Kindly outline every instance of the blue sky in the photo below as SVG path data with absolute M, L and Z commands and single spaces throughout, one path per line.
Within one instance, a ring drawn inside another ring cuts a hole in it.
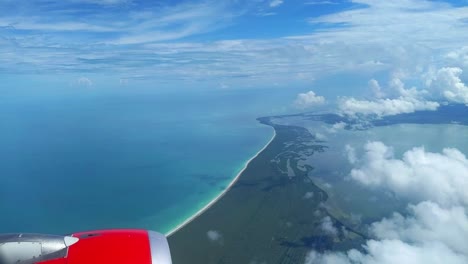
M 342 79 L 336 85 L 349 84 L 351 79 L 363 79 L 380 78 L 384 81 L 399 72 L 414 79 L 430 69 L 448 66 L 465 67 L 465 55 L 448 58 L 447 54 L 460 51 L 468 41 L 468 10 L 466 1 L 449 2 L 413 0 L 380 1 L 376 0 L 292 0 L 156 1 L 120 0 L 73 0 L 51 1 L 42 0 L 22 1 L 0 0 L 0 76 L 10 84 L 21 75 L 27 75 L 29 80 L 57 81 L 57 75 L 63 83 L 80 86 L 107 86 L 156 83 L 171 87 L 179 86 L 188 87 L 237 88 L 284 86 L 309 86 L 327 79 Z M 343 96 L 351 93 L 343 89 Z

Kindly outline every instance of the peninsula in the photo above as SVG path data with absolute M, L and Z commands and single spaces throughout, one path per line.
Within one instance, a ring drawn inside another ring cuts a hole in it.
M 251 160 L 227 192 L 201 214 L 187 222 L 183 227 L 169 236 L 169 241 L 173 256 L 174 264 L 202 263 L 206 264 L 217 263 L 300 263 L 311 248 L 320 249 L 345 249 L 362 241 L 362 235 L 346 226 L 333 216 L 322 204 L 328 197 L 327 193 L 313 183 L 308 174 L 313 168 L 309 166 L 297 166 L 304 155 L 312 155 L 316 152 L 324 151 L 326 147 L 303 127 L 278 125 L 271 122 L 269 117 L 257 119 L 262 123 L 274 127 L 276 135 L 267 147 Z M 323 218 L 329 219 L 339 232 L 335 236 L 322 232 Z

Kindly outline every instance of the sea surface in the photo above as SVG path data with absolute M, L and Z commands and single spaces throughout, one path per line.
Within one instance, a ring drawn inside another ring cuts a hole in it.
M 285 113 L 297 93 L 293 91 L 249 90 L 232 91 L 228 90 L 157 92 L 135 92 L 129 91 L 101 92 L 91 88 L 83 91 L 30 93 L 24 90 L 16 94 L 12 91 L 0 101 L 0 232 L 68 233 L 83 230 L 106 228 L 144 228 L 167 232 L 195 213 L 223 190 L 243 167 L 246 161 L 255 154 L 269 141 L 273 134 L 272 128 L 259 124 L 256 120 L 258 116 Z

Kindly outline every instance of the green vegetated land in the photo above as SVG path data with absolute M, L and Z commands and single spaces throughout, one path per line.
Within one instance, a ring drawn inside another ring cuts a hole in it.
M 360 245 L 364 237 L 338 220 L 324 203 L 328 198 L 327 193 L 314 184 L 307 174 L 313 169 L 312 166 L 297 164 L 306 157 L 327 149 L 303 127 L 277 125 L 270 122 L 270 118 L 259 118 L 260 123 L 272 126 L 276 131 L 276 136 L 267 148 L 251 161 L 239 179 L 225 195 L 209 209 L 169 238 L 174 264 L 249 263 L 303 263 L 306 255 L 311 249 L 319 250 L 342 250 Z M 324 231 L 323 222 L 327 215 L 335 228 L 334 232 Z

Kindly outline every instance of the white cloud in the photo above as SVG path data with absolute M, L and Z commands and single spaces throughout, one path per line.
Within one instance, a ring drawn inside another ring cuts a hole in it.
M 314 197 L 314 193 L 312 192 L 307 192 L 305 193 L 303 198 L 306 199 L 310 199 Z
M 371 231 L 376 239 L 368 240 L 364 246 L 366 253 L 353 249 L 345 253 L 329 252 L 322 254 L 311 250 L 306 259 L 305 264 L 391 264 L 397 263 L 408 264 L 437 264 L 444 263 L 451 264 L 468 263 L 468 250 L 466 246 L 468 242 L 468 217 L 464 208 L 455 206 L 445 209 L 431 202 L 424 202 L 409 207 L 409 214 L 406 218 L 399 214 L 396 214 L 390 218 L 372 224 Z
M 323 96 L 319 96 L 314 93 L 316 92 L 310 91 L 306 93 L 302 93 L 298 94 L 296 99 L 294 102 L 294 104 L 297 108 L 304 109 L 316 106 L 322 105 L 325 103 L 325 99 Z
M 283 4 L 283 0 L 272 0 L 269 5 L 271 6 L 269 7 L 277 7 Z
M 319 132 L 315 133 L 315 135 L 314 135 L 317 140 L 319 140 L 324 141 L 328 139 L 327 136 L 321 133 L 317 133 Z
M 335 5 L 340 3 L 332 1 L 324 0 L 311 0 L 306 2 L 303 4 L 308 5 Z
M 468 67 L 468 46 L 464 46 L 455 50 L 449 51 L 444 58 L 449 60 L 451 64 L 459 65 L 463 67 Z
M 389 83 L 388 93 L 392 93 L 397 96 L 394 98 L 381 98 L 386 94 L 383 90 L 378 82 L 374 79 L 369 81 L 369 85 L 378 99 L 372 100 L 360 100 L 353 98 L 342 98 L 339 102 L 339 111 L 344 114 L 352 116 L 361 115 L 374 115 L 380 117 L 408 113 L 425 110 L 437 110 L 439 103 L 432 101 L 428 101 L 423 97 L 429 93 L 425 90 L 421 90 L 414 87 L 410 88 L 405 88 L 404 83 L 397 77 L 393 77 Z
M 406 98 L 421 98 L 429 94 L 427 90 L 421 89 L 417 89 L 416 87 L 406 88 L 405 89 L 405 85 L 403 82 L 399 77 L 395 76 L 389 81 L 389 88 L 390 92 L 396 93 L 397 96 L 400 96 Z M 395 75 L 406 74 L 401 72 L 399 73 L 394 73 Z
M 439 264 L 443 263 L 452 264 L 466 264 L 468 260 L 466 256 L 457 253 L 452 251 L 444 245 L 437 243 L 430 243 L 422 245 L 413 245 L 397 240 L 369 240 L 364 247 L 368 253 L 363 253 L 356 250 L 351 250 L 346 253 L 328 253 L 322 254 L 312 251 L 307 255 L 305 264 L 393 264 L 397 263 L 402 264 Z
M 468 7 L 453 8 L 449 4 L 445 3 L 420 0 L 398 0 L 390 1 L 368 0 L 353 0 L 352 3 L 366 5 L 368 8 L 361 8 L 324 16 L 311 18 L 310 23 L 344 24 L 348 26 L 322 33 L 330 38 L 362 43 L 371 41 L 374 44 L 383 42 L 390 43 L 394 46 L 396 53 L 398 48 L 393 44 L 400 45 L 406 45 L 418 40 L 424 42 L 434 48 L 446 47 L 452 43 L 442 43 L 446 40 L 451 39 L 458 42 L 457 37 L 466 38 L 468 35 L 464 32 L 460 35 L 462 29 L 466 26 L 464 21 L 468 16 Z M 438 31 L 441 34 L 433 34 Z M 431 23 L 431 27 L 426 26 Z M 395 44 L 395 39 L 399 40 Z
M 222 234 L 218 231 L 214 230 L 210 230 L 207 232 L 207 236 L 209 240 L 214 241 L 218 241 L 222 239 Z
M 274 83 L 304 85 L 306 81 L 298 76 L 321 79 L 343 73 L 358 73 L 366 78 L 372 78 L 376 72 L 394 71 L 394 67 L 403 68 L 411 77 L 418 73 L 418 69 L 426 68 L 433 63 L 438 68 L 448 65 L 447 61 L 462 60 L 465 56 L 459 49 L 468 42 L 468 33 L 464 19 L 468 18 L 468 8 L 452 6 L 435 1 L 398 0 L 394 1 L 354 1 L 356 8 L 310 19 L 310 23 L 324 25 L 309 35 L 291 36 L 286 33 L 277 38 L 240 39 L 215 41 L 194 39 L 189 43 L 181 43 L 181 38 L 212 32 L 232 25 L 245 14 L 258 13 L 258 7 L 270 6 L 271 1 L 217 1 L 209 0 L 196 3 L 181 3 L 173 5 L 134 6 L 129 10 L 123 9 L 118 12 L 95 12 L 95 9 L 80 13 L 79 22 L 60 1 L 12 1 L 21 12 L 11 12 L 18 15 L 0 17 L 0 24 L 13 30 L 3 30 L 1 42 L 6 40 L 13 45 L 9 48 L 0 42 L 2 49 L 9 51 L 0 53 L 3 68 L 11 72 L 29 73 L 34 72 L 96 72 L 117 73 L 122 76 L 139 74 L 142 79 L 183 82 L 212 81 L 213 86 L 222 81 L 239 87 L 245 84 L 270 86 Z M 107 9 L 120 8 L 117 2 L 126 3 L 119 0 L 82 0 L 103 3 Z M 46 17 L 40 15 L 38 2 L 55 6 Z M 306 1 L 313 3 L 328 4 L 336 1 Z M 85 57 L 95 57 L 105 55 L 106 59 L 81 59 Z M 72 30 L 79 31 L 77 37 L 71 38 L 69 34 Z M 21 28 L 34 30 L 26 36 Z M 0 1 L 0 8 L 7 10 L 9 6 L 1 5 L 4 1 Z M 94 34 L 105 31 L 113 34 Z M 264 9 L 265 13 L 273 9 Z
M 330 127 L 332 128 L 327 128 L 327 132 L 331 133 L 335 133 L 345 128 L 347 124 L 344 122 L 339 122 L 334 124 Z
M 445 67 L 440 69 L 436 72 L 432 74 L 430 72 L 427 76 L 426 85 L 431 89 L 439 93 L 448 100 L 452 102 L 461 103 L 468 105 L 468 86 L 465 85 L 460 78 L 463 71 L 461 68 L 453 67 Z
M 260 16 L 265 17 L 277 15 L 277 13 L 273 12 L 261 12 L 257 14 Z
M 391 148 L 380 142 L 371 142 L 365 145 L 366 152 L 363 157 L 355 162 L 356 168 L 351 171 L 351 178 L 369 187 L 378 187 L 392 191 L 399 197 L 403 197 L 411 199 L 416 204 L 409 204 L 406 214 L 394 213 L 390 218 L 385 218 L 370 225 L 369 233 L 372 238 L 363 245 L 364 251 L 353 249 L 346 252 L 329 252 L 321 253 L 312 250 L 305 259 L 305 264 L 391 264 L 395 263 L 410 264 L 437 264 L 441 263 L 454 264 L 468 263 L 468 213 L 466 208 L 468 204 L 468 196 L 465 192 L 468 188 L 468 161 L 462 153 L 454 149 L 445 149 L 440 153 L 427 152 L 422 148 L 414 148 L 404 153 L 402 159 L 396 159 Z
M 47 5 L 49 16 L 29 15 L 4 16 L 0 18 L 0 27 L 10 27 L 16 30 L 39 31 L 59 34 L 68 31 L 79 31 L 83 33 L 102 32 L 110 32 L 115 33 L 110 35 L 94 35 L 87 38 L 87 42 L 82 44 L 87 46 L 105 43 L 115 45 L 139 44 L 172 40 L 212 31 L 225 26 L 232 19 L 243 12 L 231 10 L 229 4 L 216 1 L 203 1 L 196 3 L 181 3 L 174 5 L 159 4 L 142 9 L 136 8 L 126 12 L 118 12 L 118 19 L 110 13 L 101 12 L 95 15 L 92 11 L 80 14 L 80 23 L 72 14 L 82 10 L 74 5 L 70 8 L 69 3 L 87 3 L 105 6 L 112 8 L 122 4 L 131 4 L 132 0 L 69 0 L 61 2 L 35 2 L 35 10 Z M 61 43 L 70 45 L 65 37 L 58 35 Z M 71 38 L 72 44 L 76 44 L 79 39 Z M 62 9 L 69 10 L 69 16 Z M 50 16 L 54 17 L 53 21 Z
M 373 79 L 371 79 L 368 83 L 369 86 L 371 90 L 376 98 L 381 98 L 385 97 L 385 93 L 383 92 L 381 87 L 377 80 Z
M 422 244 L 435 241 L 445 245 L 455 252 L 468 256 L 468 219 L 466 210 L 460 206 L 452 206 L 444 208 L 437 204 L 432 202 L 422 202 L 416 205 L 410 205 L 408 209 L 409 216 L 405 217 L 398 213 L 396 213 L 391 217 L 372 224 L 370 231 L 377 239 L 390 239 L 399 240 L 415 244 Z
M 334 236 L 338 235 L 338 231 L 336 227 L 334 226 L 333 222 L 330 217 L 331 216 L 327 216 L 323 218 L 320 225 L 320 228 L 327 234 Z
M 126 29 L 123 36 L 118 38 L 106 41 L 106 43 L 117 45 L 140 44 L 165 41 L 178 39 L 193 35 L 209 32 L 221 28 L 229 21 L 239 14 L 227 11 L 227 5 L 220 2 L 207 1 L 194 4 L 186 3 L 173 7 L 164 9 L 158 12 L 150 13 L 143 11 L 136 12 L 132 14 L 133 19 L 131 19 L 125 23 Z M 223 12 L 223 17 L 218 14 Z
M 132 0 L 70 0 L 68 1 L 79 3 L 89 3 L 101 5 L 112 5 L 123 4 L 127 4 L 133 2 Z
M 6 52 L 0 53 L 0 59 L 8 72 L 110 72 L 125 76 L 138 74 L 143 79 L 167 81 L 212 81 L 213 87 L 222 81 L 239 87 L 245 84 L 271 86 L 274 82 L 289 86 L 293 82 L 302 85 L 311 78 L 321 79 L 345 72 L 356 73 L 371 79 L 376 72 L 393 71 L 396 66 L 407 71 L 409 76 L 435 62 L 443 64 L 433 66 L 439 68 L 448 64 L 444 62 L 463 58 L 462 52 L 456 52 L 468 42 L 468 33 L 463 22 L 468 16 L 467 7 L 454 7 L 447 4 L 410 0 L 397 0 L 388 5 L 383 1 L 358 1 L 356 8 L 310 19 L 311 23 L 328 26 L 309 35 L 293 36 L 284 35 L 277 38 L 242 39 L 213 41 L 206 40 L 183 43 L 179 39 L 199 34 L 205 34 L 232 25 L 245 14 L 258 13 L 258 7 L 269 6 L 271 1 L 217 1 L 209 0 L 196 3 L 181 3 L 173 5 L 159 5 L 142 8 L 132 5 L 131 11 L 113 12 L 80 13 L 80 20 L 64 11 L 63 1 L 40 1 L 58 7 L 48 12 L 48 17 L 41 16 L 36 7 L 38 2 L 16 1 L 22 10 L 11 14 L 25 14 L 0 17 L 0 24 L 13 29 L 1 33 L 12 45 L 10 50 L 0 43 Z M 82 0 L 107 3 L 106 8 L 120 8 L 117 4 L 118 0 Z M 72 30 L 79 31 L 79 37 L 70 38 L 68 34 Z M 34 32 L 25 36 L 21 29 L 31 28 Z M 105 55 L 105 59 L 81 59 L 85 57 L 98 57 Z M 8 9 L 4 2 L 0 1 L 0 8 Z M 113 34 L 93 34 L 105 31 Z M 264 9 L 265 14 L 272 9 Z
M 426 152 L 422 147 L 412 149 L 404 153 L 401 159 L 395 158 L 392 148 L 387 146 L 381 142 L 370 142 L 365 145 L 365 154 L 356 164 L 358 165 L 352 170 L 350 175 L 352 179 L 366 186 L 377 188 L 384 188 L 390 190 L 399 196 L 408 198 L 416 202 L 428 200 L 435 202 L 442 205 L 459 204 L 468 205 L 468 164 L 468 160 L 463 153 L 456 149 L 448 148 L 444 149 L 441 153 Z
M 387 98 L 385 99 L 379 99 L 371 101 L 369 100 L 358 100 L 354 98 L 348 98 L 342 99 L 339 103 L 339 110 L 343 113 L 347 115 L 354 116 L 361 114 L 362 115 L 375 115 L 380 117 L 385 116 L 395 115 L 405 113 L 411 113 L 416 111 L 429 110 L 435 110 L 439 107 L 439 103 L 430 101 L 426 101 L 408 97 L 398 97 L 400 98 L 392 99 Z
M 95 25 L 86 23 L 78 22 L 59 22 L 51 23 L 41 22 L 33 19 L 25 18 L 14 18 L 20 21 L 12 22 L 10 17 L 10 20 L 4 19 L 0 19 L 0 27 L 11 27 L 17 30 L 26 30 L 49 31 L 76 31 L 99 32 L 116 32 L 116 29 L 108 26 L 100 25 Z

